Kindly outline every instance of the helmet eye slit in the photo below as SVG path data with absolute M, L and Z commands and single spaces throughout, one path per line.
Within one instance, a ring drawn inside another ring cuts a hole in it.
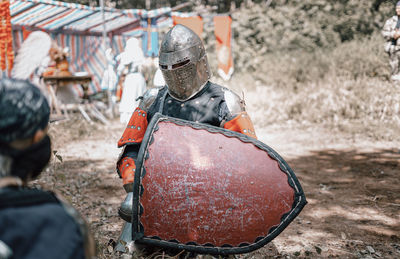
M 172 69 L 178 68 L 183 66 L 189 63 L 190 62 L 189 58 L 188 60 L 183 61 L 176 64 L 174 64 L 172 65 Z
M 189 63 L 190 63 L 190 59 L 187 59 L 187 60 L 171 65 L 161 65 L 161 64 L 159 65 L 161 69 L 165 70 L 169 70 L 178 68 L 184 66 Z

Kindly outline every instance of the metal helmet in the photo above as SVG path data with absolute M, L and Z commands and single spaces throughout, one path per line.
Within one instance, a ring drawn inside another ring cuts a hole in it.
M 159 56 L 159 66 L 168 87 L 169 94 L 174 98 L 181 101 L 187 100 L 200 91 L 205 85 L 211 76 L 206 54 L 205 49 L 201 40 L 193 31 L 186 27 L 178 24 L 168 31 L 161 44 Z

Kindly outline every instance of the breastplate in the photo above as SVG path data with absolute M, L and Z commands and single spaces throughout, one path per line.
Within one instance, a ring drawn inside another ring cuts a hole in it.
M 219 111 L 221 102 L 223 101 L 223 92 L 215 85 L 209 82 L 201 91 L 192 98 L 186 101 L 179 101 L 173 98 L 167 92 L 166 88 L 161 89 L 155 102 L 149 110 L 148 118 L 150 122 L 152 116 L 157 112 L 160 112 L 165 115 L 190 121 L 209 124 L 215 126 L 220 126 Z

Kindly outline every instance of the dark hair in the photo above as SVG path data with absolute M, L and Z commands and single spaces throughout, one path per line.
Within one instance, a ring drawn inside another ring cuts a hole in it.
M 28 81 L 9 78 L 0 78 L 0 142 L 5 143 L 9 143 L 15 140 L 28 138 L 33 136 L 37 130 L 44 129 L 48 124 L 50 112 L 50 108 L 45 96 L 41 93 L 40 89 Z

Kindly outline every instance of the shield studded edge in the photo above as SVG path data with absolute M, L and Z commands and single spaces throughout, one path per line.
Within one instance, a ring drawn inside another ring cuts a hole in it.
M 261 142 L 245 135 L 209 125 L 168 117 L 157 113 L 150 122 L 141 145 L 137 160 L 133 190 L 132 239 L 139 243 L 167 248 L 180 249 L 198 253 L 224 255 L 250 252 L 260 248 L 278 236 L 299 213 L 307 203 L 301 185 L 290 167 L 273 149 Z

